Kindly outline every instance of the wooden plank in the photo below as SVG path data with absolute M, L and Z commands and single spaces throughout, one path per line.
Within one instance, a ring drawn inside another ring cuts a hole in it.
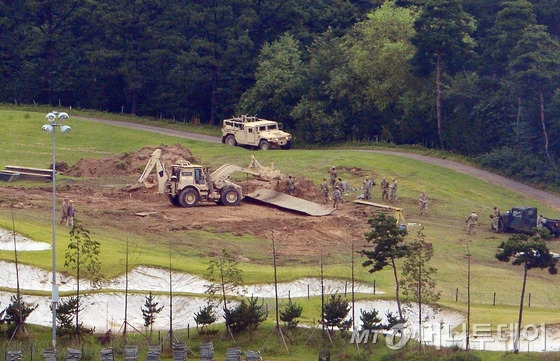
M 6 165 L 4 169 L 19 172 L 35 173 L 44 174 L 51 174 L 52 176 L 52 169 L 46 169 L 38 168 L 26 167 L 10 165 Z

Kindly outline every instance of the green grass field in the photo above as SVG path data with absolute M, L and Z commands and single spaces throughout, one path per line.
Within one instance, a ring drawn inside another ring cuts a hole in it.
M 190 149 L 192 153 L 206 165 L 215 167 L 224 163 L 247 164 L 251 154 L 257 154 L 262 165 L 274 162 L 275 167 L 298 177 L 307 176 L 318 185 L 332 164 L 340 168 L 359 167 L 379 181 L 382 176 L 399 178 L 399 202 L 406 220 L 411 223 L 422 223 L 427 241 L 434 245 L 432 264 L 437 270 L 437 288 L 442 291 L 441 305 L 462 312 L 466 312 L 467 242 L 472 256 L 472 322 L 499 324 L 516 321 L 522 277 L 522 269 L 498 262 L 494 257 L 498 244 L 508 236 L 488 232 L 492 207 L 497 204 L 504 212 L 509 207 L 520 205 L 535 205 L 542 214 L 557 218 L 560 212 L 525 196 L 484 181 L 440 167 L 401 157 L 334 148 L 322 149 L 258 152 L 183 139 L 107 125 L 75 118 L 69 110 L 72 133 L 57 136 L 57 160 L 72 164 L 83 158 L 102 158 L 120 152 L 133 152 L 144 146 L 179 143 Z M 162 244 L 179 243 L 189 240 L 189 245 L 174 250 L 174 257 L 181 257 L 181 262 L 174 266 L 177 270 L 204 275 L 209 263 L 209 257 L 200 257 L 195 244 L 213 244 L 216 248 L 242 249 L 259 263 L 240 262 L 246 283 L 272 282 L 271 256 L 262 251 L 262 240 L 246 235 L 240 236 L 217 234 L 210 229 L 178 232 L 170 239 L 161 239 L 161 234 L 126 234 L 110 225 L 99 225 L 89 230 L 102 244 L 103 273 L 109 277 L 124 273 L 123 262 L 127 239 L 137 246 L 131 266 L 140 264 L 161 267 L 169 266 L 168 252 L 158 252 Z M 10 164 L 47 168 L 52 158 L 52 137 L 41 130 L 46 112 L 8 108 L 0 111 L 0 168 Z M 544 271 L 530 270 L 526 293 L 531 293 L 531 306 L 525 309 L 524 321 L 528 323 L 560 323 L 560 297 L 558 276 L 550 276 Z M 31 209 L 18 209 L 15 213 L 18 232 L 35 239 L 51 243 L 50 213 L 38 213 Z M 280 280 L 291 280 L 303 277 L 318 277 L 318 263 L 282 259 L 279 274 Z M 331 254 L 326 259 L 325 276 L 350 278 L 349 255 Z M 367 283 L 376 278 L 377 287 L 386 291 L 386 298 L 392 298 L 394 284 L 390 270 L 371 275 L 358 265 L 357 278 Z M 49 269 L 51 260 L 49 251 L 22 253 L 20 262 Z M 478 233 L 468 240 L 465 231 L 465 219 L 472 209 L 478 210 L 480 222 Z M 430 217 L 420 219 L 417 214 L 417 197 L 424 188 L 430 198 Z M 1 190 L 6 187 L 49 187 L 43 183 L 33 182 L 0 183 L 0 201 L 5 205 L 19 200 L 7 199 Z M 5 206 L 0 209 L 0 226 L 11 230 L 13 210 Z M 269 355 L 271 360 L 312 360 L 314 354 L 303 347 L 299 358 Z M 316 320 L 319 316 L 310 310 L 316 310 L 317 300 L 310 300 L 304 315 L 304 321 Z M 363 179 L 344 171 L 339 174 L 357 188 Z M 57 250 L 58 268 L 64 261 L 64 239 Z M 192 125 L 172 124 L 175 129 L 196 130 Z M 0 252 L 0 259 L 13 260 L 12 252 Z M 560 251 L 559 241 L 551 241 L 550 250 Z M 202 127 L 205 134 L 217 134 L 216 128 Z M 502 359 L 489 352 L 483 359 Z M 522 355 L 507 360 L 534 359 Z M 417 227 L 412 227 L 409 239 L 414 238 Z M 67 230 L 58 228 L 60 237 Z M 82 179 L 69 180 L 88 183 Z M 496 306 L 492 305 L 496 292 Z M 269 343 L 277 344 L 274 337 Z

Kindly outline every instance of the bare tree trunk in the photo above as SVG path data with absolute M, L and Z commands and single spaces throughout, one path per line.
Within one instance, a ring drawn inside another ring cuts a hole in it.
M 422 294 L 422 266 L 420 262 L 419 264 L 418 285 L 418 312 L 419 334 L 419 342 L 421 348 L 422 346 Z
M 391 260 L 394 273 L 395 283 L 395 290 L 397 306 L 400 320 L 401 322 L 403 319 L 402 312 L 399 295 L 399 285 L 397 272 L 394 258 L 391 259 Z
M 77 290 L 76 295 L 77 293 L 76 306 L 76 344 L 79 344 L 80 336 L 79 318 L 80 304 L 80 254 L 81 250 L 80 248 L 81 244 L 78 244 L 77 261 Z
M 519 313 L 518 321 L 518 325 L 517 329 L 516 338 L 514 341 L 514 352 L 516 355 L 519 351 L 520 345 L 520 337 L 523 311 L 524 297 L 526 287 L 526 283 L 528 268 L 527 270 L 527 265 L 525 262 L 524 267 L 524 274 L 521 295 Z
M 516 138 L 516 145 L 519 145 L 519 127 L 521 116 L 521 97 L 518 96 L 518 109 L 516 117 L 516 126 L 515 130 Z
M 436 89 L 437 93 L 436 98 L 436 107 L 437 127 L 437 131 L 438 137 L 440 144 L 441 149 L 445 149 L 442 134 L 442 127 L 441 122 L 442 124 L 441 107 L 441 52 L 438 52 L 437 58 L 436 75 Z
M 540 88 L 539 90 L 540 112 L 540 118 L 545 144 L 545 152 L 548 159 L 550 163 L 554 166 L 554 164 L 549 151 L 549 143 L 548 134 L 546 126 L 544 110 L 544 99 L 543 92 Z

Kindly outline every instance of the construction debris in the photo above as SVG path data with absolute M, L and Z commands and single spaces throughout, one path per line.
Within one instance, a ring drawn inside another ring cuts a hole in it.
M 16 175 L 19 179 L 39 181 L 52 181 L 52 177 L 53 173 L 52 169 L 46 169 L 25 167 L 10 165 L 6 165 L 3 173 Z

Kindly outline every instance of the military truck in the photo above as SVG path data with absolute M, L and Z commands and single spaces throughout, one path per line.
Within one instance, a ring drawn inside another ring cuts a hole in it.
M 222 143 L 232 146 L 244 146 L 255 147 L 262 150 L 267 150 L 275 148 L 290 149 L 292 144 L 292 135 L 282 130 L 282 123 L 250 116 L 241 116 L 223 120 L 222 133 Z
M 512 232 L 533 233 L 536 226 L 537 228 L 538 213 L 536 207 L 528 207 L 524 206 L 522 207 L 515 207 L 500 215 L 500 218 L 498 224 L 498 232 Z M 560 234 L 560 220 L 556 219 L 550 219 L 545 216 L 542 220 L 542 227 L 547 229 L 557 238 Z
M 171 166 L 170 173 L 167 172 L 164 165 L 161 161 L 161 149 L 156 149 L 152 154 L 143 172 L 138 181 L 140 183 L 144 183 L 147 187 L 153 185 L 147 181 L 153 168 L 156 167 L 158 182 L 158 193 L 163 193 L 167 195 L 169 200 L 174 206 L 193 207 L 197 205 L 201 200 L 230 206 L 234 206 L 238 205 L 243 197 L 242 187 L 229 181 L 229 175 L 243 168 L 233 165 L 225 164 L 210 174 L 203 166 L 193 164 L 187 161 L 180 161 Z

